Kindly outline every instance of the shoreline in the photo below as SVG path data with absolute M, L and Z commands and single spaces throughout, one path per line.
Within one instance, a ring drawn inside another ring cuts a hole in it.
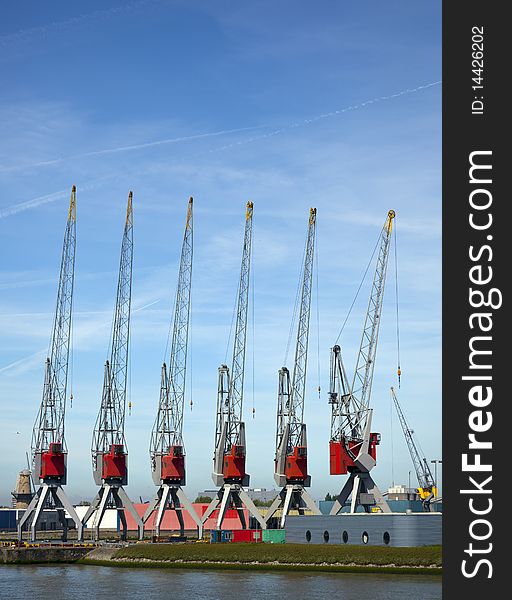
M 415 574 L 440 576 L 443 568 L 436 565 L 425 566 L 385 564 L 381 565 L 374 564 L 360 565 L 353 563 L 342 563 L 328 564 L 263 562 L 217 561 L 152 560 L 148 559 L 124 559 L 120 558 L 104 559 L 90 559 L 86 557 L 74 563 L 79 565 L 104 566 L 122 568 L 155 568 L 213 570 L 244 570 L 273 571 L 349 573 Z
M 272 571 L 304 572 L 410 574 L 442 575 L 442 547 L 384 548 L 380 547 L 311 545 L 213 544 L 172 544 L 133 544 L 124 547 L 98 546 L 94 548 L 30 547 L 14 549 L 2 549 L 3 564 L 70 564 L 127 568 L 150 568 Z

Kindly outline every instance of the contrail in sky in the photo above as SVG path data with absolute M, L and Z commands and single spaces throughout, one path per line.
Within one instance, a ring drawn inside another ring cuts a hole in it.
M 70 160 L 113 154 L 159 146 L 231 134 L 257 129 L 269 128 L 269 125 L 261 125 L 230 129 L 152 141 L 143 143 L 96 150 L 63 157 L 16 166 L 0 166 L 0 172 L 7 172 L 31 168 L 50 166 Z M 377 97 L 333 111 L 321 114 L 286 125 L 264 134 L 248 138 L 209 150 L 210 154 L 279 135 L 289 130 L 312 124 L 321 120 L 338 116 L 347 112 L 354 111 L 375 104 L 418 92 L 442 84 L 441 80 L 411 88 L 407 88 L 393 94 Z M 0 211 L 0 219 L 4 215 Z
M 52 203 L 60 199 L 70 196 L 71 191 L 71 187 L 45 195 L 39 196 L 30 200 L 2 209 L 0 209 L 0 219 L 6 218 L 27 210 L 38 207 L 45 204 Z M 99 178 L 85 185 L 81 186 L 80 191 L 86 191 L 94 189 L 99 182 L 114 176 L 104 176 L 106 177 Z
M 441 80 L 421 85 L 414 88 L 407 88 L 393 94 L 373 98 L 357 104 L 348 106 L 337 110 L 321 114 L 283 126 L 268 133 L 235 142 L 210 150 L 210 153 L 218 152 L 264 139 L 279 135 L 289 130 L 312 124 L 318 121 L 337 116 L 352 111 L 358 110 L 367 106 L 415 93 L 442 84 Z
M 224 135 L 257 129 L 265 126 L 252 126 L 218 131 L 164 139 L 137 144 L 116 147 L 91 151 L 44 161 L 11 167 L 0 167 L 0 172 L 10 171 L 27 168 L 42 167 L 57 164 L 69 160 L 112 154 L 170 144 Z
M 293 129 L 305 126 L 325 119 L 334 117 L 349 112 L 361 109 L 374 104 L 391 100 L 403 96 L 416 93 L 442 84 L 441 80 L 411 88 L 407 88 L 393 94 L 377 97 L 333 111 L 321 114 L 286 125 L 265 134 L 248 138 L 209 150 L 209 154 L 222 151 L 279 135 Z M 138 144 L 100 150 L 74 155 L 66 158 L 62 158 L 26 165 L 27 167 L 43 166 L 58 163 L 69 159 L 73 159 L 110 154 L 197 139 L 205 138 L 254 129 L 260 129 L 268 126 L 259 126 L 240 128 L 160 140 Z M 66 196 L 70 190 L 61 190 L 56 192 L 43 196 L 0 210 L 0 220 L 23 211 L 53 202 Z M 93 184 L 82 186 L 82 190 L 91 189 Z
M 0 210 L 0 219 L 3 219 L 21 212 L 49 203 L 53 202 L 70 194 L 70 189 L 62 190 L 49 194 L 37 197 L 32 199 Z
M 36 37 L 45 35 L 54 31 L 58 31 L 72 27 L 86 22 L 95 21 L 126 13 L 148 4 L 155 3 L 154 0 L 141 0 L 134 2 L 107 9 L 98 10 L 59 21 L 49 23 L 34 27 L 23 29 L 16 32 L 0 36 L 0 46 L 8 46 L 9 44 L 33 40 Z
M 47 351 L 47 349 L 42 349 L 38 351 L 8 364 L 0 368 L 0 374 L 7 373 L 15 369 L 20 369 L 22 371 L 40 366 L 41 359 Z M 102 320 L 95 323 L 86 331 L 86 336 L 84 337 L 90 336 L 101 329 L 109 325 L 110 321 L 104 321 Z M 142 311 L 150 307 L 159 302 L 162 299 L 157 299 L 138 308 L 132 310 L 132 314 Z M 75 343 L 76 341 L 76 335 L 75 337 Z

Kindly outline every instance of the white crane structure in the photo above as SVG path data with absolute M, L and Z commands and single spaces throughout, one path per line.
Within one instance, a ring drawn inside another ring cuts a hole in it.
M 243 419 L 243 392 L 249 297 L 253 210 L 253 202 L 248 202 L 246 206 L 243 250 L 236 308 L 236 320 L 231 371 L 225 363 L 219 366 L 215 443 L 212 479 L 220 488 L 217 495 L 211 502 L 202 518 L 203 525 L 213 512 L 218 509 L 217 529 L 221 529 L 228 507 L 233 505 L 236 510 L 243 529 L 247 527 L 244 511 L 244 504 L 264 530 L 267 525 L 251 499 L 243 488 L 249 485 L 249 475 L 245 471 L 246 455 L 245 426 Z
M 331 514 L 338 514 L 349 500 L 350 513 L 356 513 L 358 506 L 362 506 L 365 512 L 376 510 L 391 512 L 389 506 L 372 477 L 370 472 L 376 464 L 376 448 L 381 438 L 380 434 L 371 431 L 373 409 L 370 406 L 371 395 L 383 301 L 393 223 L 395 212 L 390 210 L 379 237 L 379 251 L 354 374 L 351 386 L 348 381 L 342 359 L 340 345 L 335 345 L 331 352 L 329 402 L 331 406 L 331 430 L 329 446 L 331 474 L 350 474 L 332 508 Z
M 33 429 L 31 449 L 33 472 L 40 484 L 18 524 L 18 540 L 22 540 L 25 524 L 30 523 L 30 539 L 35 542 L 37 527 L 44 509 L 53 508 L 57 511 L 63 532 L 62 539 L 67 540 L 67 527 L 66 510 L 76 524 L 78 540 L 82 540 L 82 524 L 74 508 L 64 491 L 63 487 L 67 481 L 67 448 L 64 436 L 65 413 L 67 392 L 69 356 L 71 341 L 72 313 L 76 240 L 76 187 L 72 186 L 62 253 L 56 308 L 48 356 L 46 360 L 43 391 L 41 403 Z
M 307 445 L 306 424 L 304 420 L 304 406 L 305 402 L 309 330 L 315 249 L 316 219 L 316 208 L 311 208 L 309 212 L 306 246 L 302 275 L 298 323 L 294 362 L 292 376 L 285 365 L 278 371 L 278 394 L 274 480 L 282 489 L 271 505 L 265 518 L 268 524 L 276 512 L 281 509 L 280 528 L 284 527 L 286 517 L 292 509 L 297 509 L 301 515 L 307 507 L 313 514 L 321 514 L 315 503 L 306 490 L 311 484 L 311 478 L 308 473 L 307 460 Z
M 184 536 L 183 508 L 187 510 L 196 523 L 200 537 L 202 537 L 202 522 L 182 488 L 186 484 L 185 451 L 182 431 L 186 382 L 187 352 L 189 332 L 193 252 L 193 199 L 189 198 L 180 262 L 173 322 L 169 369 L 164 361 L 161 373 L 160 395 L 157 414 L 151 435 L 150 448 L 151 469 L 153 481 L 158 487 L 155 498 L 151 501 L 143 517 L 144 524 L 156 510 L 154 526 L 155 534 L 159 537 L 162 520 L 166 510 L 175 510 L 180 527 L 180 535 Z

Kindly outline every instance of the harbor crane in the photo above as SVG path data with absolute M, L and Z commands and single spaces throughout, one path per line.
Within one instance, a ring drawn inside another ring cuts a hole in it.
M 391 386 L 391 393 L 394 403 L 410 454 L 416 474 L 418 485 L 417 491 L 422 502 L 422 507 L 425 512 L 431 512 L 431 501 L 437 497 L 437 483 L 434 478 L 425 457 L 421 458 L 417 445 L 414 439 L 414 430 L 410 428 L 400 405 L 394 388 Z
M 300 514 L 304 514 L 304 509 L 308 508 L 313 514 L 321 514 L 313 500 L 306 490 L 312 484 L 307 465 L 307 444 L 306 425 L 304 421 L 304 407 L 306 387 L 307 359 L 315 245 L 316 221 L 316 208 L 311 208 L 308 221 L 308 228 L 302 279 L 297 335 L 293 371 L 292 376 L 285 365 L 278 371 L 278 396 L 274 480 L 282 489 L 271 505 L 266 517 L 267 525 L 278 510 L 282 510 L 280 527 L 284 528 L 286 517 L 292 509 L 297 509 Z
M 101 403 L 94 430 L 91 450 L 94 481 L 100 488 L 83 518 L 84 527 L 93 516 L 93 527 L 95 540 L 99 539 L 100 526 L 107 507 L 112 506 L 117 509 L 122 527 L 121 537 L 125 540 L 127 535 L 126 510 L 133 516 L 138 528 L 139 539 L 143 539 L 143 522 L 135 509 L 124 488 L 128 482 L 128 454 L 124 431 L 125 421 L 126 389 L 127 384 L 133 256 L 133 233 L 132 192 L 129 193 L 122 243 L 117 293 L 111 339 L 108 358 L 105 365 L 103 389 Z
M 150 448 L 151 469 L 153 481 L 158 488 L 155 498 L 150 503 L 144 515 L 143 520 L 145 524 L 153 512 L 157 511 L 154 526 L 156 535 L 160 536 L 160 527 L 166 509 L 175 510 L 180 526 L 180 534 L 184 537 L 184 521 L 182 512 L 185 508 L 197 524 L 200 538 L 202 537 L 202 522 L 182 488 L 186 484 L 185 452 L 182 432 L 186 381 L 187 352 L 190 315 L 193 250 L 193 199 L 189 198 L 184 235 L 182 246 L 174 313 L 169 369 L 164 361 L 161 372 L 160 395 L 157 414 L 151 435 Z
M 82 540 L 82 523 L 63 488 L 67 481 L 67 448 L 64 435 L 65 414 L 67 390 L 69 355 L 71 340 L 72 312 L 76 239 L 76 186 L 72 187 L 62 253 L 56 308 L 48 356 L 46 360 L 42 399 L 33 429 L 31 449 L 33 471 L 40 484 L 36 492 L 20 520 L 17 527 L 18 539 L 22 542 L 24 525 L 30 522 L 30 538 L 33 543 L 36 539 L 36 530 L 44 509 L 51 508 L 56 510 L 63 530 L 62 539 L 66 542 L 68 527 L 65 510 L 76 524 L 78 540 Z
M 336 344 L 331 350 L 329 403 L 331 404 L 331 429 L 329 446 L 330 456 L 330 471 L 331 475 L 350 474 L 333 506 L 330 514 L 334 515 L 340 512 L 350 498 L 350 512 L 354 514 L 361 505 L 366 513 L 376 509 L 386 513 L 391 512 L 388 504 L 371 476 L 371 471 L 376 464 L 376 448 L 381 438 L 380 434 L 371 431 L 373 409 L 370 408 L 370 402 L 385 284 L 393 223 L 395 212 L 390 210 L 379 237 L 377 264 L 371 289 L 355 371 L 351 386 L 348 381 L 342 359 L 340 346 Z
M 245 470 L 246 455 L 245 424 L 243 420 L 243 390 L 249 294 L 253 212 L 253 202 L 248 202 L 246 207 L 244 240 L 236 312 L 236 321 L 231 369 L 225 364 L 219 366 L 216 422 L 215 445 L 212 478 L 216 486 L 220 486 L 217 496 L 213 498 L 202 518 L 203 525 L 213 512 L 218 508 L 217 529 L 221 529 L 228 507 L 232 505 L 236 508 L 242 528 L 246 529 L 247 525 L 243 510 L 244 505 L 260 524 L 262 529 L 266 529 L 266 523 L 243 487 L 248 486 L 250 477 Z

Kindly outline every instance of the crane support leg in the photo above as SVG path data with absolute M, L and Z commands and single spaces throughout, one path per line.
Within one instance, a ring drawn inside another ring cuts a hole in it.
M 158 537 L 160 534 L 160 529 L 164 514 L 165 510 L 168 506 L 169 498 L 170 494 L 170 490 L 169 486 L 163 485 L 160 496 L 160 502 L 158 508 L 155 525 L 155 532 Z
M 68 513 L 71 517 L 75 523 L 77 528 L 77 541 L 83 541 L 83 526 L 81 521 L 72 504 L 69 500 L 62 487 L 57 486 L 53 491 L 55 502 L 57 506 L 59 501 L 61 505 Z
M 99 490 L 85 514 L 82 521 L 84 528 L 94 513 L 93 525 L 94 535 L 94 541 L 99 540 L 99 528 L 104 515 L 109 494 L 106 488 L 102 486 Z
M 141 518 L 138 514 L 132 502 L 129 498 L 126 492 L 122 486 L 117 488 L 117 494 L 121 501 L 121 506 L 129 512 L 135 521 L 137 525 L 138 531 L 138 539 L 143 541 L 144 535 L 144 525 Z M 124 514 L 124 509 L 121 513 Z
M 286 521 L 286 516 L 289 512 L 293 494 L 293 486 L 287 486 L 286 489 L 285 496 L 283 504 L 282 517 L 281 515 L 280 527 L 284 529 L 285 519 Z
M 240 499 L 249 511 L 256 519 L 260 525 L 262 529 L 266 529 L 266 524 L 261 514 L 249 496 L 241 486 L 237 486 L 237 494 L 239 495 Z
M 183 510 L 180 502 L 176 494 L 175 489 L 171 489 L 171 493 L 172 503 L 174 509 L 179 523 L 180 529 L 180 536 L 183 537 L 185 536 L 185 530 L 183 514 Z
M 143 516 L 143 523 L 145 524 L 153 512 L 157 507 L 161 501 L 163 490 L 161 486 L 157 491 L 156 497 L 150 502 Z
M 155 534 L 159 537 L 163 518 L 165 510 L 175 510 L 180 526 L 180 535 L 185 536 L 185 527 L 183 515 L 183 509 L 188 512 L 198 527 L 198 539 L 202 538 L 203 523 L 197 514 L 192 504 L 181 487 L 178 485 L 171 485 L 164 483 L 160 487 L 155 498 L 149 505 L 143 517 L 143 521 L 145 524 L 156 509 L 157 513 L 154 523 Z
M 211 501 L 202 517 L 202 520 L 203 526 L 211 515 L 218 507 L 219 501 L 219 497 L 222 490 L 222 489 L 218 491 L 218 496 L 213 498 Z
M 125 509 L 129 512 L 136 523 L 138 528 L 139 540 L 143 540 L 144 525 L 142 520 L 136 511 L 124 488 L 121 486 L 105 482 L 99 489 L 97 494 L 93 500 L 83 519 L 83 526 L 85 526 L 94 513 L 94 518 L 93 522 L 94 536 L 95 541 L 100 540 L 100 526 L 106 510 L 108 501 L 111 500 L 115 505 L 120 517 L 122 528 L 121 536 L 125 540 L 127 532 L 126 526 Z
M 296 508 L 302 516 L 304 509 L 309 509 L 313 514 L 317 515 L 321 514 L 313 499 L 302 484 L 287 484 L 274 500 L 269 509 L 265 519 L 268 524 L 276 512 L 281 508 L 282 514 L 280 521 L 280 527 L 284 528 L 286 517 L 292 509 Z
M 217 529 L 221 529 L 222 525 L 231 497 L 231 486 L 226 484 L 221 490 L 220 506 L 217 521 Z M 242 523 L 242 529 L 244 524 Z
M 224 484 L 220 489 L 217 496 L 213 499 L 202 517 L 202 522 L 203 526 L 214 511 L 219 509 L 219 514 L 217 518 L 217 529 L 221 529 L 224 519 L 231 500 L 237 509 L 238 514 L 243 530 L 247 527 L 243 511 L 244 504 L 251 515 L 255 517 L 262 529 L 266 529 L 266 525 L 265 521 L 255 505 L 243 488 L 238 484 Z
M 37 528 L 44 508 L 49 507 L 48 502 L 51 496 L 54 501 L 54 507 L 57 511 L 63 530 L 62 540 L 66 542 L 67 536 L 67 521 L 65 517 L 65 510 L 69 513 L 76 525 L 78 541 L 82 541 L 82 524 L 72 505 L 61 486 L 57 484 L 43 483 L 37 491 L 18 524 L 17 530 L 19 542 L 23 540 L 23 528 L 26 523 L 30 521 L 30 541 L 35 542 Z
M 22 541 L 22 531 L 23 527 L 29 520 L 32 516 L 30 531 L 30 539 L 32 542 L 36 541 L 36 529 L 41 513 L 42 508 L 46 500 L 46 496 L 48 492 L 48 485 L 42 484 L 37 491 L 18 524 L 18 537 L 19 541 Z
M 200 518 L 196 512 L 192 504 L 181 487 L 177 487 L 175 491 L 176 496 L 182 507 L 186 509 L 196 524 L 198 528 L 198 538 L 202 540 L 203 532 L 203 524 Z
M 391 513 L 391 509 L 371 476 L 368 472 L 352 472 L 350 476 L 336 500 L 330 512 L 331 515 L 337 515 L 347 503 L 350 497 L 350 513 L 356 513 L 358 506 L 362 506 L 366 512 L 370 512 L 373 506 L 378 507 L 382 513 Z
M 232 500 L 235 507 L 237 511 L 237 514 L 241 524 L 243 530 L 247 528 L 246 518 L 245 520 L 244 510 L 242 502 L 240 498 L 237 494 L 232 494 Z

